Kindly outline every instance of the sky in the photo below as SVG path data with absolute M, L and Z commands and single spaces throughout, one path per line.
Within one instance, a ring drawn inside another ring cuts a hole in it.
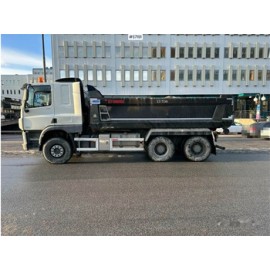
M 32 74 L 32 68 L 43 68 L 42 42 L 42 34 L 1 34 L 1 74 L 5 75 L 24 74 Z M 45 52 L 46 60 L 46 67 L 52 67 L 51 44 L 51 35 L 44 35 Z

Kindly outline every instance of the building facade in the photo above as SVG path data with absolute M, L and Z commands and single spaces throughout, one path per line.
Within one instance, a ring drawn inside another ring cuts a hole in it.
M 199 94 L 204 95 L 250 93 L 257 92 L 267 94 L 270 84 L 270 35 L 137 35 L 133 38 L 129 35 L 52 35 L 53 66 L 55 79 L 65 77 L 80 77 L 85 84 L 91 84 L 95 86 L 105 94 L 111 94 L 146 95 L 151 94 L 190 95 Z

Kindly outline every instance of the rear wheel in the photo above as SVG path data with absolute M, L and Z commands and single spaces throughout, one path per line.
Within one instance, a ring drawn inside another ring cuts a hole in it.
M 149 144 L 147 150 L 149 156 L 153 161 L 157 161 L 162 162 L 170 160 L 173 156 L 175 152 L 175 147 L 173 143 L 169 138 L 165 137 L 155 137 Z
M 45 143 L 43 147 L 43 153 L 44 157 L 49 163 L 58 164 L 63 164 L 65 163 L 71 158 L 72 154 L 71 146 L 70 145 L 65 139 L 61 138 L 52 138 Z
M 183 149 L 185 157 L 189 160 L 193 161 L 197 161 L 197 162 L 206 160 L 209 156 L 211 152 L 211 145 L 208 139 L 204 137 L 196 136 L 188 139 L 187 140 L 184 145 Z

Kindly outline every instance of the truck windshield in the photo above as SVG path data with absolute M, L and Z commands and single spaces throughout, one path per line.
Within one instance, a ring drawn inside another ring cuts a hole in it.
M 45 106 L 50 106 L 51 104 L 51 89 L 50 85 L 39 85 L 37 86 L 29 85 L 27 89 L 28 93 L 27 94 L 27 99 L 25 105 L 26 108 L 40 107 Z

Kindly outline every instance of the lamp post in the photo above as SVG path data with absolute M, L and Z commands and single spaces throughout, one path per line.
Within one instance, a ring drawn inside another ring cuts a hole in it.
M 266 100 L 266 96 L 265 98 L 264 93 L 262 97 L 261 94 L 257 93 L 259 94 L 256 94 L 254 99 L 253 99 L 256 105 L 256 118 L 257 122 L 260 121 L 261 117 L 261 101 L 265 101 Z
M 42 46 L 43 60 L 43 68 L 44 78 L 44 82 L 46 82 L 46 66 L 45 53 L 45 49 L 44 38 L 44 34 L 42 34 Z

